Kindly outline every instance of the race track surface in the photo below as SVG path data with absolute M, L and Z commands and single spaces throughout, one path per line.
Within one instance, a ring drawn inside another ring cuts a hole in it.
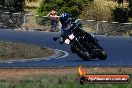
M 96 34 L 96 37 L 99 41 L 102 46 L 103 46 L 106 51 L 108 55 L 107 59 L 102 61 L 98 59 L 89 61 L 84 61 L 75 54 L 74 54 L 68 51 L 70 50 L 70 46 L 68 45 L 63 44 L 59 44 L 59 43 L 52 40 L 53 37 L 57 35 L 59 35 L 59 33 L 40 32 L 28 31 L 23 31 L 5 30 L 0 30 L 0 40 L 3 41 L 7 41 L 24 43 L 40 45 L 40 46 L 49 47 L 55 49 L 63 50 L 64 51 L 69 52 L 69 53 L 69 56 L 62 58 L 53 58 L 50 60 L 38 60 L 26 61 L 22 61 L 0 62 L 0 66 L 1 68 L 16 67 L 53 67 L 59 67 L 80 66 L 78 65 L 87 66 L 132 66 L 132 37 L 125 37 L 113 36 L 115 37 L 109 36 L 97 36 Z

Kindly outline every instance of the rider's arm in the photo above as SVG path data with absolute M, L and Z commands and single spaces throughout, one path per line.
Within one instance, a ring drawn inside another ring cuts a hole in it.
M 52 12 L 48 13 L 47 17 L 54 18 L 59 18 L 60 16 L 55 15 L 54 17 L 51 13 Z

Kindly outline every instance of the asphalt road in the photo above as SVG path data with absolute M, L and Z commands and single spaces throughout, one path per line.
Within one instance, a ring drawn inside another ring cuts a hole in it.
M 70 55 L 64 58 L 53 58 L 50 60 L 42 60 L 24 61 L 20 61 L 4 62 L 0 62 L 0 67 L 2 68 L 7 67 L 5 68 L 12 67 L 59 67 L 80 66 L 78 65 L 87 66 L 132 66 L 132 37 L 121 37 L 113 36 L 115 37 L 109 36 L 96 36 L 100 43 L 104 48 L 106 51 L 108 55 L 108 58 L 105 60 L 104 61 L 96 59 L 97 60 L 85 61 L 84 61 L 75 54 L 69 52 L 71 46 L 63 44 L 59 44 L 59 43 L 52 40 L 53 37 L 60 34 L 56 33 L 42 32 L 26 31 L 22 31 L 4 30 L 0 30 L 0 40 L 5 41 L 18 42 L 23 43 L 34 44 L 42 46 L 50 47 L 50 48 L 62 50 L 70 53 L 68 54 Z

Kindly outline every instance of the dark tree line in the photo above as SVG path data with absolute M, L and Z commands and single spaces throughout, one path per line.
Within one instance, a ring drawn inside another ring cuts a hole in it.
M 3 25 L 0 25 L 0 30 L 1 28 L 4 29 L 12 29 L 19 28 L 22 26 L 23 20 L 23 16 L 25 16 L 20 14 L 16 15 L 12 14 L 15 13 L 23 13 L 24 12 L 24 8 L 25 0 L 0 0 L 0 23 Z M 8 13 L 3 13 L 5 12 L 10 12 Z
M 41 15 L 45 15 L 53 9 L 58 11 L 58 15 L 59 14 L 63 12 L 67 12 L 71 14 L 72 16 L 76 17 L 80 15 L 82 11 L 85 6 L 85 4 L 86 6 L 88 2 L 92 2 L 94 0 L 42 0 L 42 4 L 41 2 L 39 9 L 38 7 L 38 13 Z
M 18 12 L 23 12 L 24 10 L 24 8 L 25 0 L 0 0 L 0 12 L 9 12 L 13 13 Z
M 37 10 L 37 11 L 40 16 L 47 15 L 51 10 L 55 10 L 58 12 L 58 16 L 60 13 L 66 12 L 70 14 L 74 17 L 78 17 L 82 12 L 84 8 L 87 4 L 88 2 L 92 2 L 94 0 L 42 0 L 38 9 Z M 48 18 L 42 19 L 44 18 L 37 18 L 37 23 L 41 24 L 45 24 L 45 21 L 47 24 L 47 20 L 46 19 Z
M 85 6 L 87 6 L 87 4 L 91 2 L 91 3 L 95 0 L 42 0 L 42 4 L 41 2 L 39 9 L 38 7 L 38 14 L 41 15 L 45 15 L 53 9 L 58 11 L 59 14 L 63 12 L 67 12 L 71 14 L 73 15 L 71 16 L 77 17 L 81 14 L 84 9 Z M 131 18 L 132 16 L 132 0 L 112 0 L 115 2 L 119 4 L 119 6 L 114 9 L 113 8 L 113 13 L 112 15 L 113 21 L 122 22 L 120 23 L 129 22 L 129 18 Z M 127 8 L 124 8 L 120 6 L 120 5 L 124 3 L 124 1 L 127 1 L 129 5 L 128 6 Z
M 114 9 L 113 12 L 113 20 L 119 22 L 124 23 L 125 22 L 129 22 L 129 18 L 132 18 L 132 0 L 112 0 L 118 3 L 120 5 Z M 125 2 L 125 1 L 128 2 L 128 7 L 127 8 L 123 8 L 119 6 Z
M 41 15 L 46 15 L 50 10 L 54 9 L 58 11 L 58 13 L 67 12 L 73 15 L 73 16 L 78 17 L 80 15 L 84 8 L 87 4 L 88 3 L 93 1 L 95 0 L 42 0 L 42 1 L 39 8 L 38 9 L 38 14 Z M 126 22 L 128 22 L 130 17 L 131 19 L 132 17 L 132 0 L 112 0 L 118 3 L 120 5 L 124 3 L 124 1 L 127 1 L 129 5 L 128 6 L 127 8 L 117 7 L 113 10 L 113 12 L 112 16 L 114 21 L 123 22 L 121 23 Z M 13 13 L 20 12 L 24 12 L 24 10 L 25 0 L 0 0 L 0 12 L 9 12 Z

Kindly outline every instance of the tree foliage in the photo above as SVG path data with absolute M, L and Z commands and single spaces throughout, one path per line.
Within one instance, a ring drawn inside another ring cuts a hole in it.
M 106 2 L 109 2 L 106 0 L 94 0 L 94 2 L 90 3 L 88 3 L 84 10 L 82 12 L 79 17 L 82 19 L 94 20 L 98 21 L 103 20 L 111 21 L 111 12 L 112 8 L 111 10 L 112 7 L 114 8 L 114 6 L 112 6 L 108 5 L 110 4 Z
M 45 15 L 49 12 L 54 9 L 55 10 L 59 13 L 57 14 L 59 14 L 63 12 L 67 12 L 76 17 L 80 15 L 78 14 L 81 14 L 82 11 L 85 6 L 86 5 L 87 5 L 88 0 L 42 0 L 42 1 L 39 8 L 38 7 L 38 11 L 39 15 Z M 94 0 L 89 0 L 89 2 L 92 1 Z
M 118 3 L 119 5 L 119 7 L 115 8 L 113 11 L 113 20 L 115 21 L 122 22 L 120 23 L 124 22 L 128 22 L 129 20 L 128 19 L 132 17 L 132 0 L 113 0 L 114 1 Z M 126 1 L 128 2 L 128 6 L 129 7 L 125 8 L 120 7 L 120 3 L 121 4 L 125 3 L 123 2 Z
M 124 0 L 112 0 L 118 3 L 119 4 L 123 4 Z
M 0 0 L 0 22 L 2 25 L 1 24 L 0 28 L 5 28 L 9 29 L 9 28 L 13 29 L 16 28 L 20 28 L 23 22 L 23 16 L 25 15 L 15 15 L 12 13 L 24 12 L 24 8 L 25 0 Z M 5 12 L 10 12 L 8 13 L 3 13 Z
M 113 20 L 117 22 L 124 23 L 128 22 L 129 17 L 128 10 L 127 8 L 120 8 L 118 7 L 114 9 L 113 12 Z
M 0 11 L 3 12 L 14 12 L 12 13 L 17 12 L 23 12 L 24 10 L 24 6 L 25 2 L 24 4 L 25 0 L 0 0 Z

